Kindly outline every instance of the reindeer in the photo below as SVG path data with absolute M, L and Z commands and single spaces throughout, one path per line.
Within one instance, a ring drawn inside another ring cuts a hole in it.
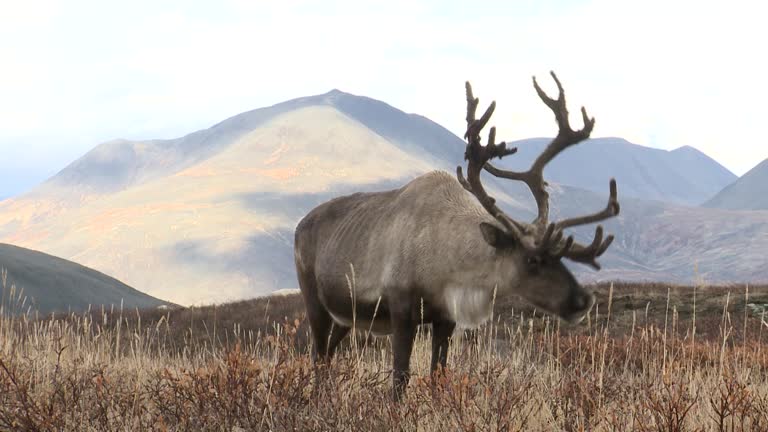
M 583 129 L 571 130 L 563 88 L 555 73 L 551 72 L 560 93 L 557 99 L 549 98 L 533 77 L 533 86 L 544 103 L 553 111 L 560 131 L 525 173 L 502 170 L 489 163 L 493 159 L 514 154 L 518 149 L 495 143 L 495 127 L 490 128 L 487 146 L 482 146 L 480 134 L 495 110 L 495 100 L 478 120 L 475 116 L 479 100 L 474 97 L 470 83 L 466 83 L 467 116 L 466 145 L 467 177 L 458 165 L 455 176 L 441 170 L 424 174 L 399 189 L 384 192 L 358 193 L 333 199 L 315 208 L 300 221 L 295 232 L 295 264 L 313 338 L 312 357 L 315 366 L 329 363 L 337 347 L 353 326 L 380 335 L 391 335 L 393 354 L 393 398 L 400 401 L 409 380 L 409 362 L 418 324 L 432 324 L 432 372 L 445 367 L 451 335 L 456 327 L 475 328 L 490 317 L 494 296 L 519 295 L 532 304 L 568 322 L 579 323 L 594 304 L 593 293 L 581 286 L 563 263 L 562 257 L 600 269 L 597 259 L 609 248 L 614 236 L 603 237 L 603 228 L 597 225 L 592 243 L 586 247 L 563 235 L 566 228 L 603 221 L 619 214 L 616 181 L 610 179 L 610 195 L 606 209 L 593 214 L 554 222 L 549 222 L 549 197 L 543 177 L 544 167 L 562 151 L 588 138 L 595 123 L 582 106 Z M 539 215 L 530 223 L 516 221 L 503 212 L 484 188 L 480 174 L 484 170 L 496 177 L 525 182 L 535 199 Z M 355 274 L 354 285 L 348 280 L 353 269 Z

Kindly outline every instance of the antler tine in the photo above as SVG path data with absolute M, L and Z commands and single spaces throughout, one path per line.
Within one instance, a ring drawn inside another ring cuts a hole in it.
M 543 171 L 546 165 L 565 149 L 582 141 L 589 137 L 594 127 L 595 119 L 588 117 L 585 107 L 581 109 L 585 127 L 578 131 L 574 131 L 570 126 L 563 86 L 554 72 L 550 72 L 558 88 L 558 98 L 554 99 L 548 96 L 540 87 L 535 77 L 533 77 L 533 85 L 541 100 L 553 111 L 559 130 L 557 135 L 537 158 L 527 172 L 520 172 L 501 170 L 489 163 L 484 167 L 488 172 L 497 177 L 522 181 L 526 183 L 534 196 L 538 209 L 538 214 L 533 223 L 541 230 L 547 225 L 549 214 L 549 195 L 546 189 L 547 184 L 543 178 Z
M 557 100 L 551 98 L 543 91 L 539 85 L 535 76 L 532 77 L 534 87 L 541 100 L 554 112 L 557 121 L 559 125 L 564 124 L 570 130 L 567 107 L 565 106 L 564 95 L 564 90 L 561 83 L 552 70 L 550 73 L 557 85 L 559 94 Z
M 461 166 L 457 166 L 457 177 L 460 183 L 464 188 L 466 190 L 471 193 L 473 193 L 471 185 L 469 184 L 463 175 L 462 168 Z
M 466 83 L 465 81 L 465 86 L 467 105 L 467 113 L 466 120 L 468 125 L 472 124 L 475 120 L 476 109 L 477 109 L 479 102 L 479 98 L 474 97 L 471 85 L 468 80 Z M 465 138 L 467 135 L 465 133 Z
M 485 165 L 490 159 L 502 157 L 516 153 L 517 148 L 507 148 L 505 142 L 495 143 L 496 130 L 493 126 L 489 132 L 488 142 L 486 146 L 481 145 L 480 133 L 490 119 L 495 109 L 495 101 L 491 103 L 481 118 L 476 120 L 476 110 L 480 100 L 474 97 L 470 83 L 466 81 L 467 117 L 467 130 L 465 136 L 467 143 L 465 158 L 468 162 L 466 180 L 464 177 L 461 165 L 457 167 L 457 177 L 462 186 L 476 197 L 483 207 L 511 233 L 521 239 L 523 236 L 522 227 L 501 211 L 495 204 L 495 199 L 488 195 L 481 182 L 480 175 Z
M 548 96 L 540 87 L 537 82 L 535 77 L 533 77 L 533 84 L 539 96 L 542 100 L 554 113 L 559 130 L 558 134 L 532 165 L 531 171 L 543 172 L 543 167 L 561 152 L 567 148 L 589 138 L 595 123 L 595 119 L 588 117 L 585 107 L 581 108 L 582 116 L 584 123 L 584 127 L 580 130 L 574 131 L 570 125 L 564 92 L 562 85 L 554 72 L 552 70 L 550 73 L 557 85 L 559 93 L 557 99 L 555 100 Z
M 479 98 L 474 97 L 471 85 L 468 81 L 465 83 L 467 103 L 467 115 L 466 119 L 467 123 L 467 130 L 464 137 L 468 139 L 477 139 L 478 143 L 480 142 L 480 138 L 479 133 L 486 125 L 495 110 L 496 103 L 493 100 L 481 118 L 476 121 L 476 111 L 479 104 Z M 505 145 L 505 143 L 500 143 L 500 145 Z
M 613 235 L 609 235 L 603 243 L 603 244 L 600 248 L 596 254 L 597 257 L 602 256 L 614 240 L 614 236 Z
M 549 250 L 551 244 L 558 241 L 553 242 L 552 239 L 553 234 L 556 228 L 554 224 L 550 224 L 538 243 L 536 252 L 540 253 Z M 558 231 L 558 233 L 555 237 L 558 239 L 562 238 L 562 233 Z
M 574 238 L 573 236 L 569 236 L 566 240 L 563 246 L 558 250 L 552 253 L 552 257 L 559 259 L 563 257 L 569 252 L 572 247 L 574 243 Z
M 617 185 L 616 180 L 612 178 L 610 181 L 610 194 L 606 208 L 600 212 L 593 214 L 580 217 L 570 218 L 557 222 L 557 227 L 560 229 L 597 222 L 616 216 L 620 213 L 620 206 L 617 195 Z
M 592 243 L 586 247 L 573 243 L 571 247 L 564 251 L 563 256 L 574 261 L 588 264 L 598 271 L 601 268 L 599 264 L 596 260 L 599 257 L 605 252 L 614 240 L 614 235 L 609 235 L 603 242 L 603 236 L 604 234 L 603 227 L 599 225 L 596 229 L 594 238 Z

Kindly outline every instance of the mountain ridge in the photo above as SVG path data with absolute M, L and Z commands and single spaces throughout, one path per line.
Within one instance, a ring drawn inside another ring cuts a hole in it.
M 418 175 L 434 169 L 454 170 L 463 160 L 464 142 L 445 128 L 418 114 L 407 114 L 386 103 L 337 91 L 296 99 L 232 116 L 207 129 L 173 140 L 150 140 L 129 145 L 118 141 L 113 159 L 108 145 L 89 156 L 97 161 L 93 174 L 83 162 L 78 168 L 84 171 L 59 184 L 53 180 L 29 194 L 0 202 L 0 240 L 48 252 L 90 266 L 151 294 L 182 304 L 219 303 L 296 286 L 291 237 L 297 221 L 316 205 L 333 197 L 354 192 L 399 188 Z M 756 213 L 729 222 L 718 210 L 693 207 L 674 195 L 683 185 L 703 182 L 696 199 L 715 187 L 676 167 L 679 154 L 703 162 L 723 178 L 728 177 L 714 161 L 690 149 L 656 150 L 612 138 L 595 138 L 565 151 L 548 168 L 553 218 L 595 212 L 606 205 L 609 177 L 618 177 L 622 215 L 604 224 L 617 238 L 604 258 L 604 272 L 594 273 L 580 265 L 573 267 L 581 281 L 600 280 L 606 277 L 690 282 L 695 277 L 694 262 L 709 236 L 731 240 L 715 242 L 701 262 L 702 276 L 716 282 L 733 279 L 768 280 L 764 267 L 754 265 L 754 253 L 734 262 L 733 257 L 743 249 L 760 250 L 768 248 L 768 239 L 752 231 L 768 225 L 768 217 Z M 485 172 L 484 181 L 490 194 L 513 216 L 530 221 L 536 208 L 526 185 L 494 178 Z M 526 169 L 549 138 L 516 143 L 521 151 L 498 164 L 506 169 Z M 119 169 L 115 182 L 99 189 L 99 176 L 110 171 L 110 162 L 130 161 Z M 588 242 L 595 228 L 587 227 L 573 231 L 579 240 Z M 720 225 L 732 226 L 725 234 L 718 230 Z
M 768 173 L 768 159 L 765 159 L 750 170 L 741 177 L 726 187 L 711 199 L 703 205 L 707 207 L 734 210 L 768 210 Z
M 211 126 L 174 139 L 134 141 L 122 139 L 102 143 L 60 171 L 46 182 L 66 187 L 77 185 L 87 193 L 112 192 L 162 176 L 178 172 L 205 160 L 257 127 L 285 112 L 305 107 L 322 105 L 333 107 L 387 139 L 397 141 L 403 150 L 420 152 L 439 168 L 452 170 L 459 161 L 446 149 L 463 148 L 464 141 L 442 126 L 419 114 L 405 113 L 382 101 L 334 89 L 322 94 L 296 98 L 231 116 Z M 671 161 L 659 164 L 666 168 L 665 175 L 670 181 L 683 179 L 680 188 L 670 188 L 668 184 L 656 185 L 652 175 L 632 180 L 648 183 L 640 186 L 624 182 L 626 195 L 644 199 L 658 199 L 688 205 L 700 205 L 738 178 L 717 162 L 691 146 L 683 146 L 671 151 L 647 147 L 614 137 L 592 139 L 564 152 L 552 165 L 559 168 L 548 167 L 548 174 L 553 176 L 554 181 L 600 192 L 604 187 L 593 180 L 583 178 L 565 169 L 565 165 L 583 165 L 584 159 L 597 152 L 602 156 L 615 154 L 619 145 L 634 153 L 628 157 L 637 159 L 639 153 L 646 153 L 641 159 L 643 170 L 649 170 L 654 162 L 658 163 L 661 155 L 667 155 Z M 537 137 L 509 142 L 521 150 L 517 155 L 504 159 L 513 167 L 521 169 L 530 165 L 532 158 L 519 159 L 527 145 L 533 145 L 538 150 L 552 138 Z M 704 175 L 695 175 L 699 168 L 690 168 L 685 176 L 675 175 L 675 162 L 686 158 L 695 159 L 706 168 Z M 110 155 L 114 160 L 100 161 L 100 153 L 111 150 Z M 600 147 L 589 155 L 583 154 L 593 145 Z M 689 196 L 683 194 L 686 188 L 696 191 Z M 83 173 L 89 164 L 92 178 Z M 603 173 L 592 173 L 598 178 Z
M 592 138 L 564 151 L 546 167 L 545 174 L 552 181 L 598 192 L 605 192 L 608 178 L 616 177 L 623 196 L 649 200 L 657 200 L 695 207 L 713 196 L 724 187 L 737 179 L 735 175 L 714 160 L 697 150 L 667 150 L 651 148 L 632 143 L 621 137 Z M 500 167 L 516 170 L 526 170 L 552 138 L 530 138 L 507 143 L 518 148 L 516 154 L 496 163 Z
M 461 142 L 445 128 L 423 117 L 403 113 L 386 103 L 367 97 L 354 95 L 335 89 L 322 94 L 296 98 L 266 107 L 258 108 L 234 115 L 203 129 L 172 139 L 138 140 L 116 139 L 101 143 L 65 167 L 43 183 L 69 187 L 74 186 L 85 187 L 86 192 L 97 193 L 112 192 L 151 180 L 160 176 L 172 174 L 204 161 L 257 127 L 286 112 L 312 106 L 333 106 L 357 121 L 366 124 L 386 138 L 404 135 L 384 131 L 384 125 L 394 117 L 401 122 L 408 119 L 421 123 L 428 122 L 433 126 L 442 129 L 442 138 Z M 368 118 L 353 109 L 361 103 L 377 105 L 380 114 L 384 113 L 389 116 Z M 91 173 L 84 173 L 89 165 Z M 143 159 L 139 153 L 147 154 Z M 176 158 L 175 162 L 167 160 Z

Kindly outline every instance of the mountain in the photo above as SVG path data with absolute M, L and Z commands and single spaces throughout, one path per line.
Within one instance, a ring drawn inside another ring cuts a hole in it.
M 768 158 L 749 171 L 736 181 L 726 187 L 704 205 L 707 207 L 736 210 L 768 210 Z
M 686 284 L 702 282 L 718 283 L 768 282 L 768 262 L 764 253 L 768 248 L 768 211 L 736 211 L 680 206 L 654 201 L 620 198 L 621 212 L 619 216 L 603 223 L 607 232 L 614 234 L 616 238 L 608 252 L 600 260 L 604 270 L 594 272 L 576 264 L 571 266 L 579 275 L 580 280 L 593 281 L 624 280 L 668 282 Z M 605 207 L 606 195 L 567 187 L 553 189 L 552 200 L 556 207 L 553 217 L 560 218 L 584 214 L 586 209 L 600 210 Z M 595 227 L 583 227 L 575 230 L 578 239 L 584 243 L 590 242 Z
M 177 139 L 165 140 L 132 141 L 120 139 L 101 144 L 62 170 L 44 184 L 41 189 L 56 188 L 88 195 L 111 193 L 180 172 L 216 156 L 229 146 L 247 138 L 249 134 L 282 115 L 314 107 L 330 107 L 384 138 L 395 141 L 406 151 L 414 151 L 428 157 L 442 154 L 446 142 L 458 145 L 462 142 L 447 130 L 421 116 L 406 114 L 382 102 L 368 98 L 349 95 L 338 90 L 332 90 L 326 94 L 296 99 L 243 113 L 223 121 L 205 130 L 198 131 Z
M 0 202 L 0 241 L 44 251 L 102 271 L 152 295 L 182 304 L 218 303 L 297 286 L 293 261 L 293 231 L 298 220 L 315 206 L 335 196 L 357 191 L 395 189 L 418 175 L 436 168 L 452 170 L 463 160 L 464 141 L 425 117 L 401 112 L 386 103 L 333 90 L 326 94 L 298 99 L 240 114 L 208 128 L 174 140 L 140 141 L 117 140 L 100 145 L 27 194 Z M 712 282 L 768 280 L 768 268 L 754 264 L 761 258 L 756 251 L 768 249 L 768 239 L 754 233 L 768 231 L 768 214 L 731 212 L 682 206 L 702 199 L 729 175 L 704 155 L 688 147 L 669 152 L 640 147 L 617 139 L 596 139 L 563 153 L 549 169 L 554 217 L 597 210 L 605 205 L 608 177 L 618 177 L 623 211 L 621 217 L 607 224 L 618 238 L 604 260 L 606 270 L 597 274 L 582 266 L 573 267 L 584 280 L 606 278 L 690 281 L 699 276 Z M 484 176 L 489 190 L 510 213 L 522 219 L 532 219 L 533 201 L 524 185 Z M 528 162 L 545 140 L 520 143 L 520 154 L 505 159 L 500 164 L 507 168 Z M 678 184 L 687 184 L 697 191 L 693 198 L 686 198 Z M 587 241 L 587 230 L 576 231 L 582 241 Z
M 7 274 L 0 286 L 0 295 L 6 311 L 14 309 L 20 302 L 16 297 L 20 294 L 25 298 L 24 309 L 17 312 L 25 312 L 27 306 L 44 314 L 63 311 L 84 311 L 89 307 L 108 306 L 122 307 L 127 310 L 156 307 L 167 303 L 138 291 L 123 283 L 102 273 L 69 261 L 39 252 L 6 244 L 0 244 L 0 266 Z M 11 286 L 16 285 L 16 295 L 12 299 Z
M 102 144 L 29 193 L 0 203 L 0 241 L 43 250 L 93 267 L 159 297 L 186 303 L 219 302 L 296 286 L 293 268 L 282 264 L 292 257 L 293 229 L 297 220 L 314 206 L 341 193 L 394 187 L 432 168 L 436 162 L 423 146 L 437 143 L 450 132 L 422 117 L 403 114 L 383 103 L 363 99 L 366 108 L 378 112 L 370 129 L 355 118 L 372 114 L 358 107 L 355 115 L 344 114 L 346 99 L 355 97 L 333 92 L 311 98 L 304 98 L 245 113 L 177 140 L 144 142 L 114 141 Z M 410 142 L 393 138 L 403 133 L 390 125 L 404 122 L 404 128 L 437 130 L 431 143 L 428 139 Z M 453 137 L 458 152 L 462 141 Z
M 613 176 L 617 179 L 622 196 L 694 206 L 702 203 L 712 197 L 724 187 L 736 180 L 736 176 L 717 162 L 692 147 L 683 147 L 669 151 L 640 146 L 619 138 L 596 138 L 567 149 L 549 164 L 545 170 L 546 177 L 555 182 L 601 193 L 607 192 L 607 179 Z M 536 138 L 510 142 L 509 144 L 518 148 L 518 153 L 497 163 L 500 167 L 516 170 L 526 170 L 552 139 L 546 138 Z
M 433 166 L 453 170 L 461 159 L 456 157 L 455 148 L 463 148 L 465 142 L 446 129 L 422 116 L 405 113 L 383 102 L 366 97 L 350 95 L 335 89 L 325 94 L 295 99 L 237 115 L 204 130 L 198 131 L 177 139 L 139 141 L 115 140 L 101 144 L 65 168 L 33 192 L 45 195 L 55 194 L 68 198 L 69 203 L 61 199 L 58 205 L 79 204 L 95 195 L 112 193 L 180 172 L 213 157 L 254 130 L 283 114 L 306 108 L 324 106 L 336 110 L 383 138 L 396 144 L 400 150 L 413 154 Z M 619 138 L 596 138 L 567 150 L 548 166 L 546 173 L 553 181 L 603 193 L 607 177 L 615 176 L 621 185 L 623 196 L 697 206 L 737 179 L 735 175 L 700 151 L 688 146 L 669 151 L 640 146 Z M 504 160 L 500 165 L 513 169 L 526 169 L 551 139 L 545 137 L 511 142 L 519 149 L 517 154 Z

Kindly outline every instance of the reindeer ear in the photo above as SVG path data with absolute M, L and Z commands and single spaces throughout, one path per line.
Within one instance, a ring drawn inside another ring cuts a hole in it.
M 484 239 L 487 243 L 495 248 L 511 247 L 515 244 L 514 239 L 510 235 L 500 228 L 490 223 L 482 222 L 479 226 Z

